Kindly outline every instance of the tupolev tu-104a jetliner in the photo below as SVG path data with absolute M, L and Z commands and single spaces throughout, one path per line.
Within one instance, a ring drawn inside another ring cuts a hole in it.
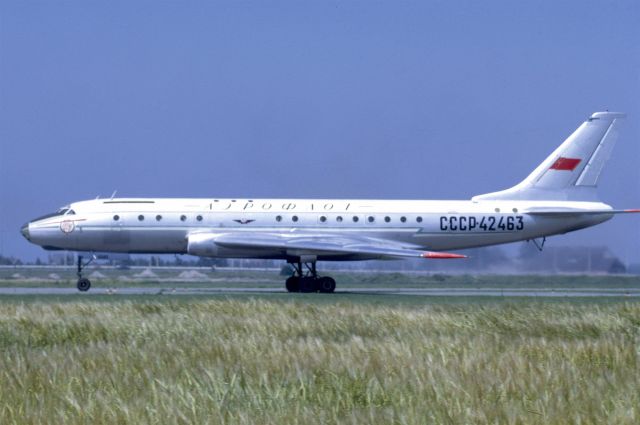
M 83 252 L 152 253 L 190 254 L 204 257 L 282 259 L 293 265 L 295 273 L 285 281 L 289 292 L 334 292 L 335 279 L 318 276 L 316 261 L 341 261 L 402 258 L 449 259 L 466 257 L 444 251 L 539 239 L 593 226 L 608 220 L 618 213 L 640 212 L 640 210 L 616 210 L 597 199 L 596 186 L 616 139 L 618 126 L 625 114 L 610 112 L 597 112 L 592 115 L 527 177 L 514 187 L 460 201 L 387 200 L 247 199 L 99 199 L 77 202 L 25 224 L 20 231 L 26 239 L 49 250 L 70 250 Z M 86 292 L 92 283 L 81 275 L 86 264 L 79 255 L 77 288 Z

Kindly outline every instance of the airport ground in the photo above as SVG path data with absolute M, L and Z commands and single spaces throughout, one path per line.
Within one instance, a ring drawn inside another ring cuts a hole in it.
M 287 294 L 277 271 L 252 271 L 248 272 L 184 270 L 122 270 L 101 270 L 90 294 L 48 292 L 0 296 L 0 423 L 93 423 L 191 423 L 300 424 L 329 423 L 507 423 L 530 424 L 600 423 L 637 424 L 640 413 L 640 299 L 632 295 L 640 288 L 640 278 L 624 276 L 468 276 L 335 273 L 341 291 L 334 294 Z M 0 270 L 0 286 L 7 288 L 73 289 L 73 271 L 39 269 L 18 271 Z M 425 291 L 438 288 L 516 291 L 545 288 L 556 296 L 441 296 L 383 291 L 393 287 Z M 579 296 L 581 290 L 605 291 L 620 289 L 605 296 Z M 157 292 L 127 293 L 130 288 L 151 288 Z M 205 291 L 181 292 L 187 286 Z
M 337 280 L 337 292 L 362 291 L 369 289 L 379 289 L 399 292 L 410 289 L 435 290 L 442 289 L 502 291 L 577 291 L 581 289 L 623 295 L 631 295 L 640 290 L 640 275 L 608 275 L 604 274 L 582 275 L 533 275 L 449 274 L 421 272 L 324 271 Z M 285 277 L 279 269 L 242 269 L 194 267 L 135 267 L 124 269 L 113 267 L 87 267 L 84 276 L 90 278 L 93 284 L 92 289 L 115 290 L 129 288 L 146 288 L 147 292 L 157 289 L 168 295 L 174 288 L 179 294 L 190 288 L 204 291 L 218 289 L 229 292 L 239 291 L 244 292 L 253 289 L 261 291 L 283 291 Z M 0 288 L 47 288 L 74 289 L 76 278 L 75 267 L 29 266 L 14 267 L 0 266 Z

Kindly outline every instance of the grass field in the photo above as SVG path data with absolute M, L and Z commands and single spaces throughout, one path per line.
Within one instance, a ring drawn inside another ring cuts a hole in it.
M 247 296 L 225 297 L 70 297 L 64 301 L 43 297 L 4 297 L 0 303 L 0 424 L 60 423 L 69 424 L 184 424 L 191 423 L 294 424 L 349 423 L 448 424 L 481 423 L 532 424 L 599 423 L 632 424 L 640 422 L 640 303 L 625 301 L 472 301 L 458 304 L 423 297 L 415 302 L 399 302 L 397 298 L 353 299 L 311 294 L 285 298 Z

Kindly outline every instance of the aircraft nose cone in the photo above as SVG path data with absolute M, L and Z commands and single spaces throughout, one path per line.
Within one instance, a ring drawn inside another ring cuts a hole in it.
M 21 228 L 21 234 L 28 240 L 30 240 L 29 225 L 29 223 L 25 223 Z

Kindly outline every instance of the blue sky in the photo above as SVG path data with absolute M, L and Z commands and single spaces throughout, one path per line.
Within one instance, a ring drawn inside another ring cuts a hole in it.
M 510 186 L 521 180 L 593 111 L 606 109 L 626 111 L 629 115 L 600 186 L 601 199 L 617 207 L 640 207 L 640 3 L 636 1 L 584 1 L 512 2 L 439 1 L 145 2 L 64 2 L 2 1 L 0 11 L 0 254 L 35 258 L 46 253 L 23 240 L 17 231 L 23 222 L 73 201 L 109 195 L 116 189 L 119 196 L 462 199 Z M 554 244 L 608 244 L 625 260 L 640 261 L 640 217 L 618 217 L 602 226 L 548 241 Z

